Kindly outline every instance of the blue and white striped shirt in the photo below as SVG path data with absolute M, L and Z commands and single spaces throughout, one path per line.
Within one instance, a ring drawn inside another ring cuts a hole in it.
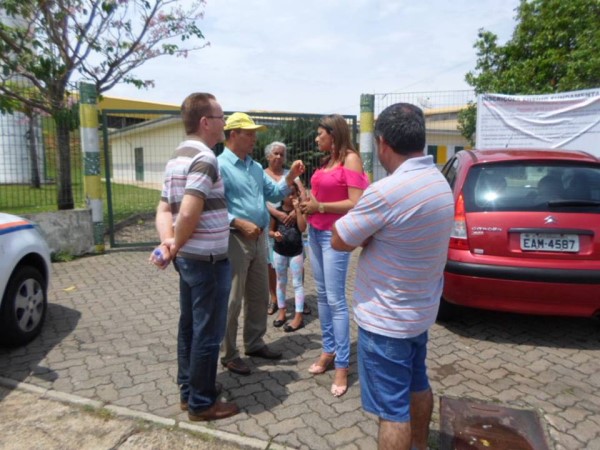
M 166 165 L 165 178 L 161 195 L 161 199 L 169 204 L 173 217 L 173 223 L 176 222 L 179 211 L 184 195 L 192 195 L 202 197 L 204 201 L 204 208 L 192 235 L 179 251 L 179 255 L 188 258 L 212 256 L 217 260 L 227 257 L 229 236 L 229 225 L 223 180 L 220 174 L 217 158 L 213 151 L 201 142 L 196 140 L 187 140 L 182 142 Z
M 407 160 L 392 174 L 367 188 L 355 207 L 335 224 L 338 234 L 347 245 L 358 246 L 372 238 L 362 251 L 358 263 L 353 303 L 355 320 L 360 327 L 374 333 L 394 338 L 407 338 L 416 336 L 427 330 L 435 321 L 443 285 L 443 275 L 454 214 L 453 197 L 449 185 L 435 165 L 430 155 Z

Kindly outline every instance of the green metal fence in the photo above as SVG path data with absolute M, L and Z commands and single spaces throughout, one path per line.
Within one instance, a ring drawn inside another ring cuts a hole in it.
M 12 113 L 0 114 L 0 211 L 18 214 L 56 210 L 59 186 L 58 180 L 60 175 L 57 130 L 56 123 L 51 117 L 35 113 L 27 114 L 17 111 Z M 84 206 L 82 174 L 83 170 L 79 130 L 75 129 L 68 134 L 70 179 L 75 206 Z
M 102 173 L 102 179 L 105 184 L 104 221 L 112 246 L 136 245 L 155 242 L 157 237 L 154 228 L 154 211 L 158 202 L 165 164 L 170 154 L 184 136 L 179 113 L 171 111 L 119 110 L 104 110 L 100 121 L 103 132 L 100 137 Z M 56 210 L 58 194 L 59 160 L 55 124 L 52 118 L 31 113 L 17 112 L 11 114 L 0 114 L 0 211 L 19 214 Z M 459 111 L 475 99 L 474 91 L 448 91 L 444 92 L 395 93 L 375 94 L 375 117 L 388 105 L 401 101 L 419 105 L 425 111 L 427 131 L 427 151 L 441 165 L 458 150 L 470 147 L 457 128 Z M 274 140 L 285 142 L 288 146 L 288 162 L 301 158 L 306 163 L 307 171 L 302 178 L 306 186 L 321 157 L 314 142 L 317 125 L 322 115 L 248 112 L 257 123 L 267 125 L 268 131 L 259 133 L 254 158 L 265 164 L 263 148 Z M 83 166 L 79 130 L 70 131 L 69 148 L 71 184 L 75 207 L 86 207 L 83 189 Z M 358 142 L 358 125 L 356 116 L 345 116 L 352 130 L 354 142 Z M 386 175 L 375 157 L 373 161 L 374 180 Z M 220 154 L 222 144 L 215 149 Z
M 137 245 L 155 242 L 157 237 L 154 228 L 154 211 L 158 202 L 165 164 L 170 154 L 184 136 L 179 113 L 171 111 L 121 110 L 103 110 L 100 123 L 103 132 L 100 137 L 102 173 L 101 177 L 105 184 L 104 215 L 105 228 L 109 235 L 111 246 Z M 0 211 L 18 214 L 57 210 L 60 173 L 56 124 L 52 118 L 24 110 L 0 115 Z M 427 151 L 441 165 L 458 150 L 469 147 L 469 143 L 462 137 L 458 128 L 458 113 L 470 102 L 475 100 L 474 91 L 450 91 L 444 92 L 396 93 L 375 94 L 375 118 L 386 106 L 400 101 L 416 104 L 425 111 L 427 131 Z M 313 172 L 319 165 L 321 156 L 314 141 L 320 114 L 302 114 L 259 112 L 248 112 L 255 121 L 268 127 L 268 131 L 259 133 L 254 157 L 265 165 L 263 149 L 271 141 L 282 141 L 288 145 L 288 162 L 301 158 L 308 167 L 302 181 L 308 186 Z M 73 129 L 69 135 L 70 183 L 75 207 L 85 207 L 82 155 L 79 129 Z M 352 130 L 354 142 L 358 143 L 358 125 L 356 116 L 345 116 Z M 374 157 L 373 162 L 374 180 L 386 175 Z M 222 149 L 221 143 L 216 149 L 219 154 Z
M 107 190 L 107 216 L 106 227 L 111 247 L 133 246 L 155 244 L 158 236 L 154 228 L 154 213 L 159 200 L 165 165 L 172 152 L 185 136 L 179 113 L 174 111 L 102 110 L 104 176 Z M 266 166 L 263 149 L 269 142 L 278 141 L 287 143 L 287 162 L 302 158 L 307 168 L 302 180 L 307 186 L 323 155 L 317 150 L 315 141 L 317 126 L 322 115 L 255 112 L 248 112 L 255 122 L 267 126 L 267 131 L 257 133 L 258 139 L 253 157 Z M 345 116 L 352 131 L 354 142 L 358 137 L 357 116 Z M 215 150 L 219 155 L 224 144 L 218 144 Z
M 384 93 L 374 94 L 374 110 L 375 118 L 387 106 L 400 102 L 410 103 L 420 107 L 424 111 L 426 122 L 426 147 L 427 153 L 432 155 L 436 163 L 440 166 L 459 150 L 471 148 L 470 144 L 462 135 L 458 128 L 458 121 L 459 113 L 471 102 L 476 102 L 476 97 L 473 90 L 456 91 L 419 92 L 401 93 Z M 385 172 L 375 157 L 373 171 L 375 180 L 385 176 Z

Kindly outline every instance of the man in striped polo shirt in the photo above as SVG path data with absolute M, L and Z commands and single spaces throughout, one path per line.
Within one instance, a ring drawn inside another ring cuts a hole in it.
M 355 319 L 359 327 L 358 350 L 359 373 L 363 408 L 379 417 L 378 449 L 426 449 L 434 398 L 427 377 L 425 361 L 428 330 L 435 320 L 442 291 L 443 275 L 454 212 L 452 193 L 446 181 L 434 164 L 432 156 L 424 155 L 425 139 L 425 121 L 422 111 L 414 105 L 399 103 L 386 108 L 378 117 L 375 127 L 378 158 L 389 175 L 367 188 L 354 208 L 335 223 L 331 247 L 344 252 L 363 246 L 358 263 L 353 304 Z
M 228 300 L 231 284 L 231 267 L 228 259 L 229 223 L 223 183 L 220 173 L 217 159 L 211 148 L 223 139 L 224 118 L 222 109 L 213 95 L 205 93 L 195 93 L 188 96 L 182 104 L 181 112 L 187 138 L 177 148 L 166 166 L 164 182 L 156 218 L 156 224 L 161 240 L 160 248 L 164 258 L 163 269 L 172 259 L 180 278 L 180 313 L 177 348 L 178 362 L 177 382 L 180 388 L 180 405 L 182 410 L 187 410 L 189 419 L 193 421 L 217 420 L 237 414 L 239 410 L 236 404 L 218 401 L 219 389 L 216 383 L 216 376 L 220 345 L 224 337 L 228 307 Z

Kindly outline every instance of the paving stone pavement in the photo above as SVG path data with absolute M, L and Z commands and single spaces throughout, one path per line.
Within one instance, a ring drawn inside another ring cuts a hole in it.
M 178 315 L 177 276 L 174 270 L 159 271 L 147 263 L 149 250 L 114 250 L 64 263 L 54 263 L 47 321 L 41 336 L 29 345 L 18 349 L 0 349 L 0 376 L 111 405 L 184 422 L 188 419 L 179 409 L 176 375 L 176 334 Z M 439 399 L 440 395 L 495 403 L 514 408 L 535 410 L 540 416 L 551 449 L 600 449 L 600 325 L 595 320 L 516 315 L 466 310 L 459 320 L 450 324 L 435 324 L 431 330 L 428 359 L 429 373 L 436 398 L 430 444 L 435 450 L 439 436 Z M 212 429 L 260 440 L 299 449 L 376 449 L 377 422 L 375 417 L 362 411 L 360 404 L 360 385 L 356 373 L 356 326 L 352 323 L 352 353 L 349 392 L 338 400 L 329 393 L 333 372 L 313 377 L 306 370 L 320 355 L 320 331 L 310 265 L 306 262 L 306 298 L 314 313 L 305 317 L 307 327 L 289 335 L 272 326 L 272 316 L 268 320 L 267 344 L 285 354 L 282 361 L 275 363 L 248 357 L 253 373 L 245 378 L 219 369 L 218 380 L 224 384 L 224 396 L 240 405 L 242 413 L 231 418 L 206 424 Z M 354 269 L 358 257 L 354 252 L 348 282 L 348 295 L 351 299 Z

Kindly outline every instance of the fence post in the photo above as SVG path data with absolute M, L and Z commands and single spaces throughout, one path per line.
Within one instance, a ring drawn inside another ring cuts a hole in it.
M 100 166 L 100 158 L 98 132 L 98 119 L 97 96 L 95 85 L 81 81 L 79 85 L 80 99 L 80 127 L 84 166 L 84 191 L 86 198 L 86 202 L 92 213 L 92 218 L 94 238 L 94 244 L 96 253 L 104 253 L 104 235 L 102 189 Z
M 374 144 L 374 137 L 373 133 L 374 129 L 374 95 L 370 94 L 361 94 L 360 101 L 360 152 L 365 171 L 368 175 L 371 181 L 373 181 L 373 163 L 375 147 Z

